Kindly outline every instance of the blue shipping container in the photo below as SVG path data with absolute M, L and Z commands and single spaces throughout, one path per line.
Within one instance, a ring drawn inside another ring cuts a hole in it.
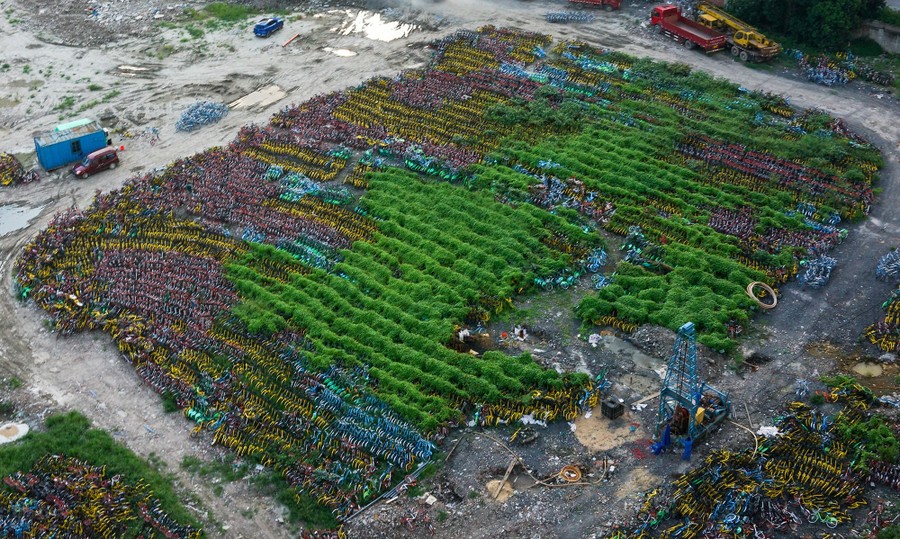
M 34 138 L 36 152 L 39 161 L 45 170 L 49 171 L 81 160 L 90 153 L 107 146 L 107 134 L 97 121 L 92 121 L 89 123 L 65 130 L 47 132 Z

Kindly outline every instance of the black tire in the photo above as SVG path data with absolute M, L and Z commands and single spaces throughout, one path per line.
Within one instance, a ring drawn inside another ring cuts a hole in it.
M 112 170 L 116 168 L 117 164 L 118 163 L 112 163 L 111 165 L 110 163 L 109 169 Z
M 664 34 L 665 32 L 664 28 L 663 28 L 662 24 L 658 24 L 660 25 L 657 25 L 657 30 L 660 35 Z
M 613 11 L 613 7 L 610 5 L 608 4 L 604 6 L 604 10 L 607 12 L 611 12 Z
M 686 50 L 692 50 L 695 44 L 691 41 L 687 39 L 683 40 L 683 45 Z
M 748 61 L 749 57 L 748 53 L 745 51 L 741 51 L 739 56 L 741 60 L 741 61 L 746 62 Z
M 88 178 L 89 176 L 90 175 L 86 172 L 83 172 L 79 177 L 83 180 Z
M 741 52 L 739 48 L 735 45 L 736 46 L 732 46 L 731 51 L 732 56 L 739 56 L 740 52 Z

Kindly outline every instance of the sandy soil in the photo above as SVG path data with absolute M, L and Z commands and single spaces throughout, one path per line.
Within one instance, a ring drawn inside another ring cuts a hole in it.
M 89 1 L 3 0 L 0 22 L 0 49 L 10 68 L 0 72 L 0 148 L 33 160 L 32 135 L 58 124 L 65 96 L 76 96 L 73 111 L 116 90 L 119 94 L 76 115 L 98 117 L 114 129 L 137 136 L 113 138 L 124 147 L 121 167 L 78 182 L 64 173 L 44 174 L 39 183 L 0 191 L 0 276 L 5 293 L 0 296 L 0 376 L 14 375 L 26 382 L 15 398 L 35 421 L 53 409 L 78 409 L 142 456 L 154 453 L 196 499 L 191 505 L 208 523 L 210 537 L 290 537 L 276 503 L 254 494 L 245 481 L 226 484 L 222 496 L 214 495 L 212 485 L 183 473 L 178 465 L 187 454 L 210 460 L 216 452 L 188 435 L 190 425 L 177 414 L 164 414 L 158 397 L 141 383 L 104 334 L 56 338 L 47 329 L 39 311 L 12 298 L 12 265 L 17 254 L 58 209 L 89 204 L 96 191 L 113 190 L 131 176 L 164 166 L 173 160 L 231 140 L 241 125 L 264 122 L 279 108 L 317 94 L 349 87 L 370 78 L 424 65 L 430 55 L 425 44 L 454 30 L 492 24 L 550 33 L 557 38 L 580 38 L 595 45 L 687 64 L 751 88 L 783 94 L 799 107 L 820 107 L 842 117 L 883 149 L 889 163 L 882 175 L 884 191 L 867 221 L 852 227 L 850 239 L 835 251 L 840 263 L 827 289 L 812 291 L 786 286 L 777 310 L 765 316 L 745 347 L 771 361 L 739 376 L 726 368 L 727 360 L 707 351 L 701 363 L 705 374 L 731 393 L 741 409 L 746 402 L 754 425 L 764 421 L 792 389 L 795 378 L 831 371 L 849 356 L 873 354 L 855 343 L 862 327 L 874 320 L 890 286 L 870 278 L 877 258 L 900 237 L 898 169 L 900 126 L 897 100 L 865 85 L 833 90 L 799 81 L 793 73 L 747 68 L 725 56 L 707 57 L 666 42 L 640 25 L 648 4 L 631 2 L 620 14 L 597 13 L 597 21 L 583 26 L 546 24 L 543 13 L 565 8 L 559 0 L 455 0 L 393 3 L 385 16 L 421 26 L 407 37 L 388 42 L 337 31 L 356 19 L 357 10 L 341 11 L 315 3 L 290 15 L 285 30 L 267 40 L 254 39 L 247 24 L 208 32 L 200 39 L 190 39 L 181 27 L 165 28 L 158 24 L 176 16 L 150 0 L 107 4 L 94 20 L 87 20 Z M 489 500 L 485 484 L 502 479 L 510 454 L 485 436 L 466 431 L 452 435 L 448 443 L 464 438 L 442 472 L 425 486 L 440 499 L 429 512 L 446 511 L 446 522 L 435 522 L 439 537 L 583 537 L 603 530 L 634 507 L 634 496 L 687 464 L 646 459 L 645 448 L 654 419 L 654 401 L 644 411 L 631 412 L 612 426 L 597 416 L 577 421 L 575 434 L 565 423 L 541 429 L 537 442 L 516 448 L 532 472 L 544 476 L 574 462 L 595 470 L 605 455 L 620 466 L 607 482 L 595 487 L 533 488 L 520 466 L 510 476 L 513 493 L 506 503 Z M 547 364 L 596 372 L 608 366 L 616 395 L 633 403 L 659 381 L 655 369 L 671 344 L 671 332 L 645 329 L 631 339 L 645 352 L 611 338 L 595 349 L 578 339 L 570 315 L 573 297 L 559 296 L 534 323 L 547 331 L 523 344 Z M 399 536 L 398 515 L 420 501 L 404 499 L 352 520 L 349 530 L 359 537 Z M 187 135 L 173 128 L 183 108 L 200 99 L 236 104 L 223 121 Z M 717 444 L 747 443 L 745 432 L 727 426 Z M 834 352 L 826 355 L 813 345 L 831 340 Z M 142 133 L 150 127 L 160 130 L 158 143 Z M 280 44 L 298 32 L 302 36 L 286 48 Z M 177 6 L 199 6 L 192 1 Z

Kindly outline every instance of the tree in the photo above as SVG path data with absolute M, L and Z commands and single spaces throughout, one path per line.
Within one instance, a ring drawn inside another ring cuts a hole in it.
M 738 17 L 758 26 L 764 31 L 769 30 L 784 34 L 800 42 L 817 48 L 838 49 L 845 47 L 849 41 L 851 33 L 867 18 L 875 18 L 885 5 L 885 0 L 729 0 L 727 8 Z

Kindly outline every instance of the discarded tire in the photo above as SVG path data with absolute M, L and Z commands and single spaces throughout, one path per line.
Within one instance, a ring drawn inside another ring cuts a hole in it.
M 760 308 L 767 310 L 773 309 L 777 304 L 777 297 L 773 289 L 768 285 L 762 282 L 754 281 L 747 285 L 746 291 L 749 296 L 756 301 Z M 754 294 L 754 289 L 758 286 L 764 289 L 772 298 L 772 304 L 767 304 L 762 301 Z
M 562 479 L 568 482 L 573 483 L 580 481 L 582 476 L 581 471 L 575 466 L 566 466 L 561 469 L 559 474 Z

